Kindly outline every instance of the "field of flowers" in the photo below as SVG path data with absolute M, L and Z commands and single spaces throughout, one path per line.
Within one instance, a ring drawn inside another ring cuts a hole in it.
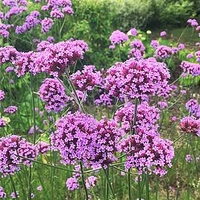
M 73 17 L 73 6 L 71 0 L 51 0 L 47 1 L 39 0 L 30 1 L 24 0 L 1 0 L 0 9 L 0 113 L 0 199 L 37 200 L 80 200 L 84 199 L 105 200 L 200 200 L 200 66 L 200 41 L 191 47 L 179 42 L 181 37 L 176 41 L 169 40 L 167 32 L 163 30 L 158 37 L 152 39 L 151 31 L 144 32 L 131 27 L 127 33 L 122 30 L 116 30 L 110 33 L 110 44 L 107 48 L 116 60 L 111 66 L 94 66 L 93 63 L 86 65 L 87 53 L 91 53 L 88 44 L 84 41 L 73 37 L 63 40 L 62 35 L 66 20 Z M 197 19 L 188 19 L 186 29 L 192 30 L 191 38 L 195 35 L 200 38 L 200 26 Z

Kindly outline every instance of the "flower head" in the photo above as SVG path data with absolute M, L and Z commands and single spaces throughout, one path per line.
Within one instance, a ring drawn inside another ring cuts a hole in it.
M 69 96 L 68 98 L 65 92 L 65 89 L 63 85 L 58 79 L 54 78 L 46 78 L 43 82 L 43 83 L 40 87 L 39 91 L 39 95 L 42 101 L 45 102 L 45 108 L 47 111 L 48 112 L 52 111 L 54 112 L 58 112 L 62 110 L 66 105 L 66 104 L 69 100 Z

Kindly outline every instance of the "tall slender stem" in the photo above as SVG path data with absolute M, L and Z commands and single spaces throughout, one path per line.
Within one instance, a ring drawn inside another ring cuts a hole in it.
M 83 167 L 82 163 L 80 162 L 81 173 L 81 177 L 83 184 L 83 185 L 85 192 L 85 199 L 88 200 L 89 198 L 88 199 L 88 194 L 87 187 L 86 187 L 84 174 Z

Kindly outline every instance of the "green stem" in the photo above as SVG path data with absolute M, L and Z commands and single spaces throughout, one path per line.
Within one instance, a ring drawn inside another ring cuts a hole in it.
M 114 199 L 115 194 L 114 196 L 114 191 L 112 187 L 111 183 L 109 179 L 109 174 L 107 173 L 108 171 L 107 172 L 108 168 L 107 170 L 103 168 L 104 173 L 106 178 L 107 183 L 112 193 Z M 107 196 L 108 196 L 108 195 L 107 194 Z
M 86 187 L 84 174 L 83 167 L 82 163 L 80 161 L 81 174 L 81 178 L 82 180 L 85 193 L 85 199 L 88 200 L 89 198 L 88 199 L 88 194 L 87 187 Z
M 130 168 L 128 171 L 128 184 L 129 196 L 129 200 L 133 199 L 132 198 L 131 189 L 131 177 Z
M 138 194 L 139 200 L 141 200 L 141 192 L 142 194 L 141 187 L 141 179 L 140 181 L 141 178 L 139 174 L 138 179 Z
M 149 189 L 149 174 L 147 171 L 146 178 L 146 200 L 149 200 L 150 199 L 149 192 L 150 192 Z
M 14 191 L 16 198 L 17 199 L 18 199 L 18 195 L 16 190 L 14 182 L 12 178 L 12 175 L 9 175 L 12 187 Z

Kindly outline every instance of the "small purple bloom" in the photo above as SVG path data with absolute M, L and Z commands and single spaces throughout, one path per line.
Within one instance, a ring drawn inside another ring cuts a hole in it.
M 6 198 L 6 194 L 3 187 L 0 186 L 0 198 Z
M 66 182 L 66 186 L 68 189 L 69 190 L 75 190 L 79 188 L 79 184 L 77 178 L 73 177 L 69 178 L 68 178 Z
M 133 36 L 137 36 L 138 32 L 137 33 L 137 29 L 133 28 L 129 30 L 129 33 Z
M 85 182 L 85 186 L 86 184 L 87 189 L 91 189 L 90 188 L 95 186 L 97 181 L 97 177 L 93 176 L 91 176 L 87 178 Z
M 121 44 L 129 39 L 127 35 L 124 33 L 118 30 L 117 30 L 113 32 L 112 33 L 110 37 L 110 41 L 112 45 Z
M 166 36 L 167 32 L 166 34 L 166 31 L 161 31 L 160 33 L 160 37 L 162 37 Z
M 4 113 L 11 114 L 13 114 L 17 112 L 18 108 L 17 106 L 10 106 L 4 109 Z
M 2 90 L 0 90 L 0 101 L 2 101 L 5 97 L 5 92 Z

